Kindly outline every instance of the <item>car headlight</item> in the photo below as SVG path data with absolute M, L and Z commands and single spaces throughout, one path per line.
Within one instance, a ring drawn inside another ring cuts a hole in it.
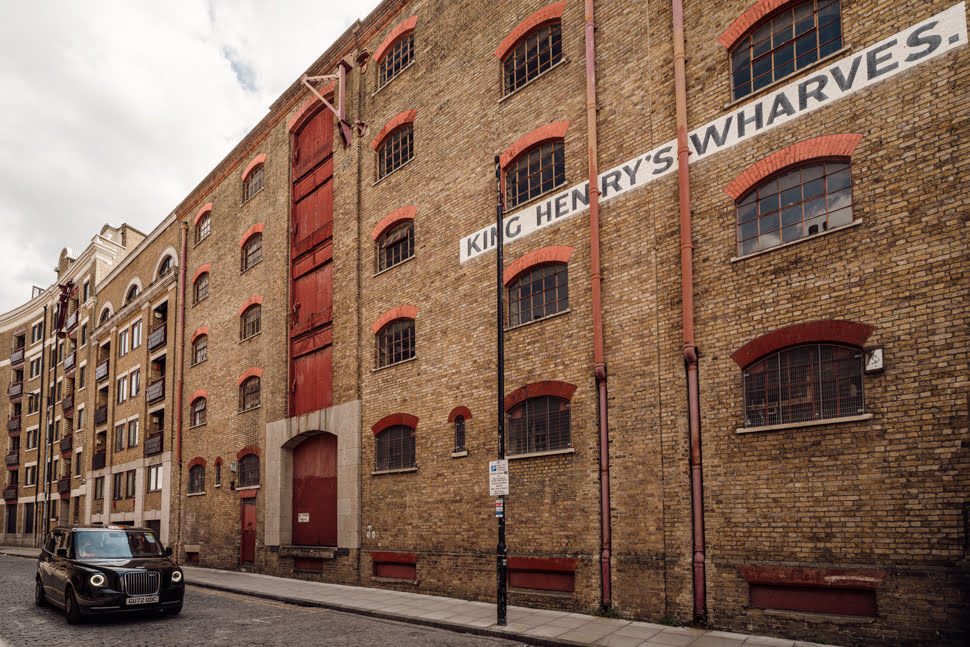
M 100 574 L 95 574 L 91 576 L 89 581 L 91 585 L 95 587 L 100 587 L 105 585 L 106 579 L 104 575 Z
M 176 570 L 171 573 L 171 581 L 174 583 L 178 583 L 182 581 L 183 575 L 181 571 Z

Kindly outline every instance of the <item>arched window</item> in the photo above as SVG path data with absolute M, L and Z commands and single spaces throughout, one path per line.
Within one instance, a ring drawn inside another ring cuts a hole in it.
M 413 41 L 414 33 L 413 31 L 398 39 L 389 49 L 380 62 L 379 69 L 379 82 L 378 87 L 382 87 L 411 63 L 413 59 L 414 50 Z
M 745 426 L 752 427 L 803 422 L 859 415 L 865 412 L 863 394 L 863 353 L 860 349 L 836 344 L 805 344 L 781 350 L 760 359 L 743 370 L 743 382 Z
M 539 26 L 521 39 L 503 60 L 504 95 L 510 94 L 562 60 L 562 43 L 561 22 L 557 20 Z
M 112 314 L 109 308 L 105 308 L 102 312 L 99 321 L 99 325 L 104 323 L 110 318 Z
M 455 416 L 454 425 L 454 436 L 455 440 L 454 451 L 458 452 L 466 450 L 465 443 L 465 418 L 461 415 Z
M 839 0 L 803 0 L 788 3 L 782 8 L 759 21 L 734 43 L 730 50 L 733 98 L 741 98 L 787 76 L 842 48 L 842 29 Z
M 252 376 L 243 381 L 239 388 L 239 407 L 240 411 L 245 411 L 256 408 L 260 406 L 260 378 L 256 376 Z
M 195 225 L 195 244 L 197 244 L 206 238 L 210 233 L 211 220 L 209 213 L 204 213 Z
M 192 343 L 192 364 L 197 364 L 207 359 L 207 334 L 201 334 Z
M 737 203 L 737 231 L 739 256 L 749 254 L 820 233 L 853 222 L 850 166 L 846 160 L 834 161 L 815 161 L 794 168 L 790 167 L 764 181 L 741 197 Z
M 139 289 L 138 285 L 132 285 L 129 289 L 126 295 L 125 300 L 126 304 L 130 302 L 137 297 L 139 293 Z
M 570 428 L 570 404 L 568 400 L 552 396 L 541 396 L 525 400 L 510 409 L 508 415 L 508 454 L 524 454 L 565 449 L 571 447 Z
M 259 232 L 249 237 L 243 245 L 241 249 L 241 271 L 243 272 L 249 269 L 261 261 L 261 242 L 262 236 Z
M 171 255 L 167 255 L 162 261 L 159 267 L 156 278 L 160 278 L 168 274 L 173 268 L 174 263 L 173 259 Z
M 196 426 L 205 424 L 207 420 L 207 399 L 204 397 L 199 397 L 194 400 L 191 405 L 191 425 Z
M 263 182 L 264 166 L 260 164 L 251 170 L 244 180 L 243 185 L 243 202 L 247 201 L 257 194 L 263 188 Z
M 415 332 L 413 319 L 397 319 L 384 326 L 377 335 L 377 367 L 384 367 L 413 358 L 415 354 Z
M 238 478 L 237 487 L 247 487 L 258 486 L 260 483 L 260 458 L 255 454 L 247 454 L 240 459 L 238 465 Z
M 260 332 L 261 328 L 261 306 L 255 303 L 244 311 L 240 319 L 240 339 L 244 340 L 249 338 Z
M 540 143 L 524 151 L 505 167 L 504 172 L 506 207 L 511 208 L 528 201 L 565 183 L 564 140 L 557 139 Z
M 508 323 L 510 327 L 530 322 L 568 309 L 568 280 L 567 263 L 550 263 L 530 268 L 508 284 Z
M 377 434 L 375 452 L 375 471 L 381 471 L 410 468 L 415 466 L 415 432 L 413 428 L 405 425 L 397 425 L 389 427 Z
M 188 493 L 191 494 L 203 493 L 205 490 L 205 466 L 201 464 L 198 464 L 191 467 L 189 471 Z
M 412 257 L 414 253 L 414 237 L 413 220 L 406 220 L 390 228 L 378 237 L 378 271 L 382 271 Z
M 202 272 L 196 279 L 193 285 L 193 303 L 199 303 L 207 297 L 208 293 L 208 279 L 209 275 L 208 272 Z
M 388 135 L 378 150 L 378 179 L 383 178 L 413 158 L 413 126 L 410 122 L 395 130 Z

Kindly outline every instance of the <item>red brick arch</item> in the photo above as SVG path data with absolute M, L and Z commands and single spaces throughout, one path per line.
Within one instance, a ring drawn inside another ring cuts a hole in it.
M 725 48 L 730 49 L 736 44 L 738 40 L 763 18 L 786 4 L 793 4 L 800 0 L 758 0 L 744 12 L 728 27 L 717 40 Z
M 202 264 L 196 271 L 192 279 L 193 285 L 201 275 L 210 271 L 211 265 L 209 264 Z
M 862 138 L 863 134 L 839 134 L 821 136 L 799 142 L 776 152 L 751 166 L 740 174 L 723 189 L 733 200 L 737 200 L 760 182 L 774 173 L 794 164 L 818 158 L 835 157 L 850 157 Z
M 208 326 L 201 326 L 192 334 L 190 342 L 194 343 L 197 338 L 202 335 L 209 335 L 209 330 Z
M 515 390 L 508 394 L 504 399 L 505 410 L 508 411 L 518 404 L 530 398 L 542 396 L 552 396 L 562 398 L 567 400 L 571 399 L 577 387 L 569 383 L 554 381 L 542 381 L 526 385 Z
M 239 377 L 237 381 L 237 386 L 241 386 L 244 381 L 251 377 L 255 376 L 261 378 L 263 372 L 261 368 L 256 367 L 252 367 L 243 372 Z
M 371 326 L 372 331 L 375 335 L 379 333 L 382 328 L 392 321 L 399 319 L 416 319 L 418 308 L 410 305 L 402 305 L 391 309 L 382 314 Z
M 238 311 L 238 315 L 242 316 L 247 309 L 253 305 L 257 304 L 261 305 L 263 302 L 263 295 L 253 295 L 244 302 L 240 307 Z
M 510 50 L 526 35 L 535 28 L 544 23 L 560 19 L 567 2 L 563 0 L 543 7 L 520 22 L 503 40 L 494 53 L 500 59 L 504 59 Z
M 863 346 L 874 330 L 873 326 L 855 322 L 840 320 L 820 320 L 788 326 L 772 331 L 749 342 L 733 353 L 731 357 L 742 369 L 765 356 L 787 347 L 799 344 L 833 342 L 859 347 Z
M 241 460 L 245 456 L 250 454 L 254 454 L 257 456 L 261 456 L 261 450 L 258 446 L 254 445 L 248 445 L 243 448 L 236 453 L 237 460 Z
M 242 173 L 241 177 L 243 181 L 249 176 L 250 172 L 258 166 L 264 163 L 268 154 L 262 153 L 258 155 L 250 162 Z
M 200 465 L 204 467 L 208 464 L 205 459 L 201 457 L 197 457 L 191 460 L 188 466 L 187 470 L 191 470 L 194 467 Z
M 462 416 L 466 420 L 470 420 L 472 417 L 470 410 L 464 406 L 458 406 L 453 409 L 448 418 L 448 423 L 453 423 L 458 416 Z
M 404 124 L 413 123 L 416 117 L 417 111 L 414 109 L 405 111 L 399 113 L 386 123 L 371 143 L 371 148 L 376 151 L 385 140 L 389 134 Z
M 524 151 L 533 146 L 542 142 L 553 139 L 560 139 L 564 138 L 570 122 L 568 121 L 559 121 L 542 126 L 522 136 L 502 153 L 500 157 L 500 164 L 503 169 Z
M 567 263 L 575 248 L 568 246 L 549 246 L 528 253 L 519 258 L 503 270 L 503 284 L 507 285 L 526 270 L 534 266 L 545 263 L 554 262 Z
M 189 402 L 193 402 L 199 398 L 208 398 L 208 394 L 207 390 L 203 389 L 199 389 L 192 393 Z
M 372 430 L 375 436 L 390 427 L 398 425 L 404 425 L 416 430 L 419 420 L 416 416 L 403 413 L 387 415 L 372 426 Z
M 407 206 L 395 210 L 385 216 L 371 231 L 371 236 L 375 241 L 382 234 L 392 226 L 404 220 L 413 220 L 416 214 L 416 206 Z
M 415 15 L 399 23 L 387 36 L 376 49 L 373 57 L 374 63 L 379 63 L 383 58 L 394 43 L 401 38 L 414 31 L 419 16 Z
M 211 212 L 213 206 L 213 202 L 209 202 L 203 206 L 202 206 L 194 218 L 193 224 L 197 225 L 201 218 L 205 215 Z
M 239 245 L 241 249 L 251 237 L 257 233 L 261 234 L 264 230 L 265 224 L 263 223 L 258 223 L 253 225 L 244 233 L 240 239 Z

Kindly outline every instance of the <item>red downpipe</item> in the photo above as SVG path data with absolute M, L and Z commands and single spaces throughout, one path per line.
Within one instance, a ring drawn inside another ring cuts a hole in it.
M 693 559 L 694 617 L 698 620 L 706 620 L 705 551 L 704 513 L 699 395 L 698 359 L 694 336 L 694 317 L 692 264 L 693 256 L 687 128 L 685 49 L 683 12 L 683 0 L 672 0 L 676 119 L 677 131 L 681 265 L 682 277 L 683 349 L 687 375 L 693 532 Z
M 599 212 L 598 153 L 595 51 L 595 28 L 593 0 L 585 0 L 586 93 L 586 97 L 589 167 L 589 191 L 592 301 L 594 329 L 594 355 L 595 375 L 598 389 L 601 499 L 601 578 L 602 590 L 601 605 L 608 606 L 612 605 L 611 584 L 611 521 L 608 412 L 607 397 L 607 378 L 604 351 L 601 287 Z
M 181 250 L 181 258 L 179 274 L 178 300 L 179 304 L 178 325 L 176 336 L 178 343 L 178 358 L 177 362 L 178 370 L 177 386 L 176 443 L 176 460 L 178 464 L 182 465 L 182 435 L 183 427 L 182 416 L 184 373 L 184 339 L 186 283 L 188 223 L 180 220 Z

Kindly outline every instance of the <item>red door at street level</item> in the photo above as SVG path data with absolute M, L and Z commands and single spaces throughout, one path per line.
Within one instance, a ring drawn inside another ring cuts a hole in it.
M 256 511 L 255 498 L 242 499 L 241 525 L 242 531 L 240 561 L 243 563 L 255 561 L 256 518 Z
M 293 450 L 293 502 L 292 535 L 294 545 L 337 546 L 337 474 L 336 470 L 337 442 L 336 436 L 325 433 L 308 438 Z

